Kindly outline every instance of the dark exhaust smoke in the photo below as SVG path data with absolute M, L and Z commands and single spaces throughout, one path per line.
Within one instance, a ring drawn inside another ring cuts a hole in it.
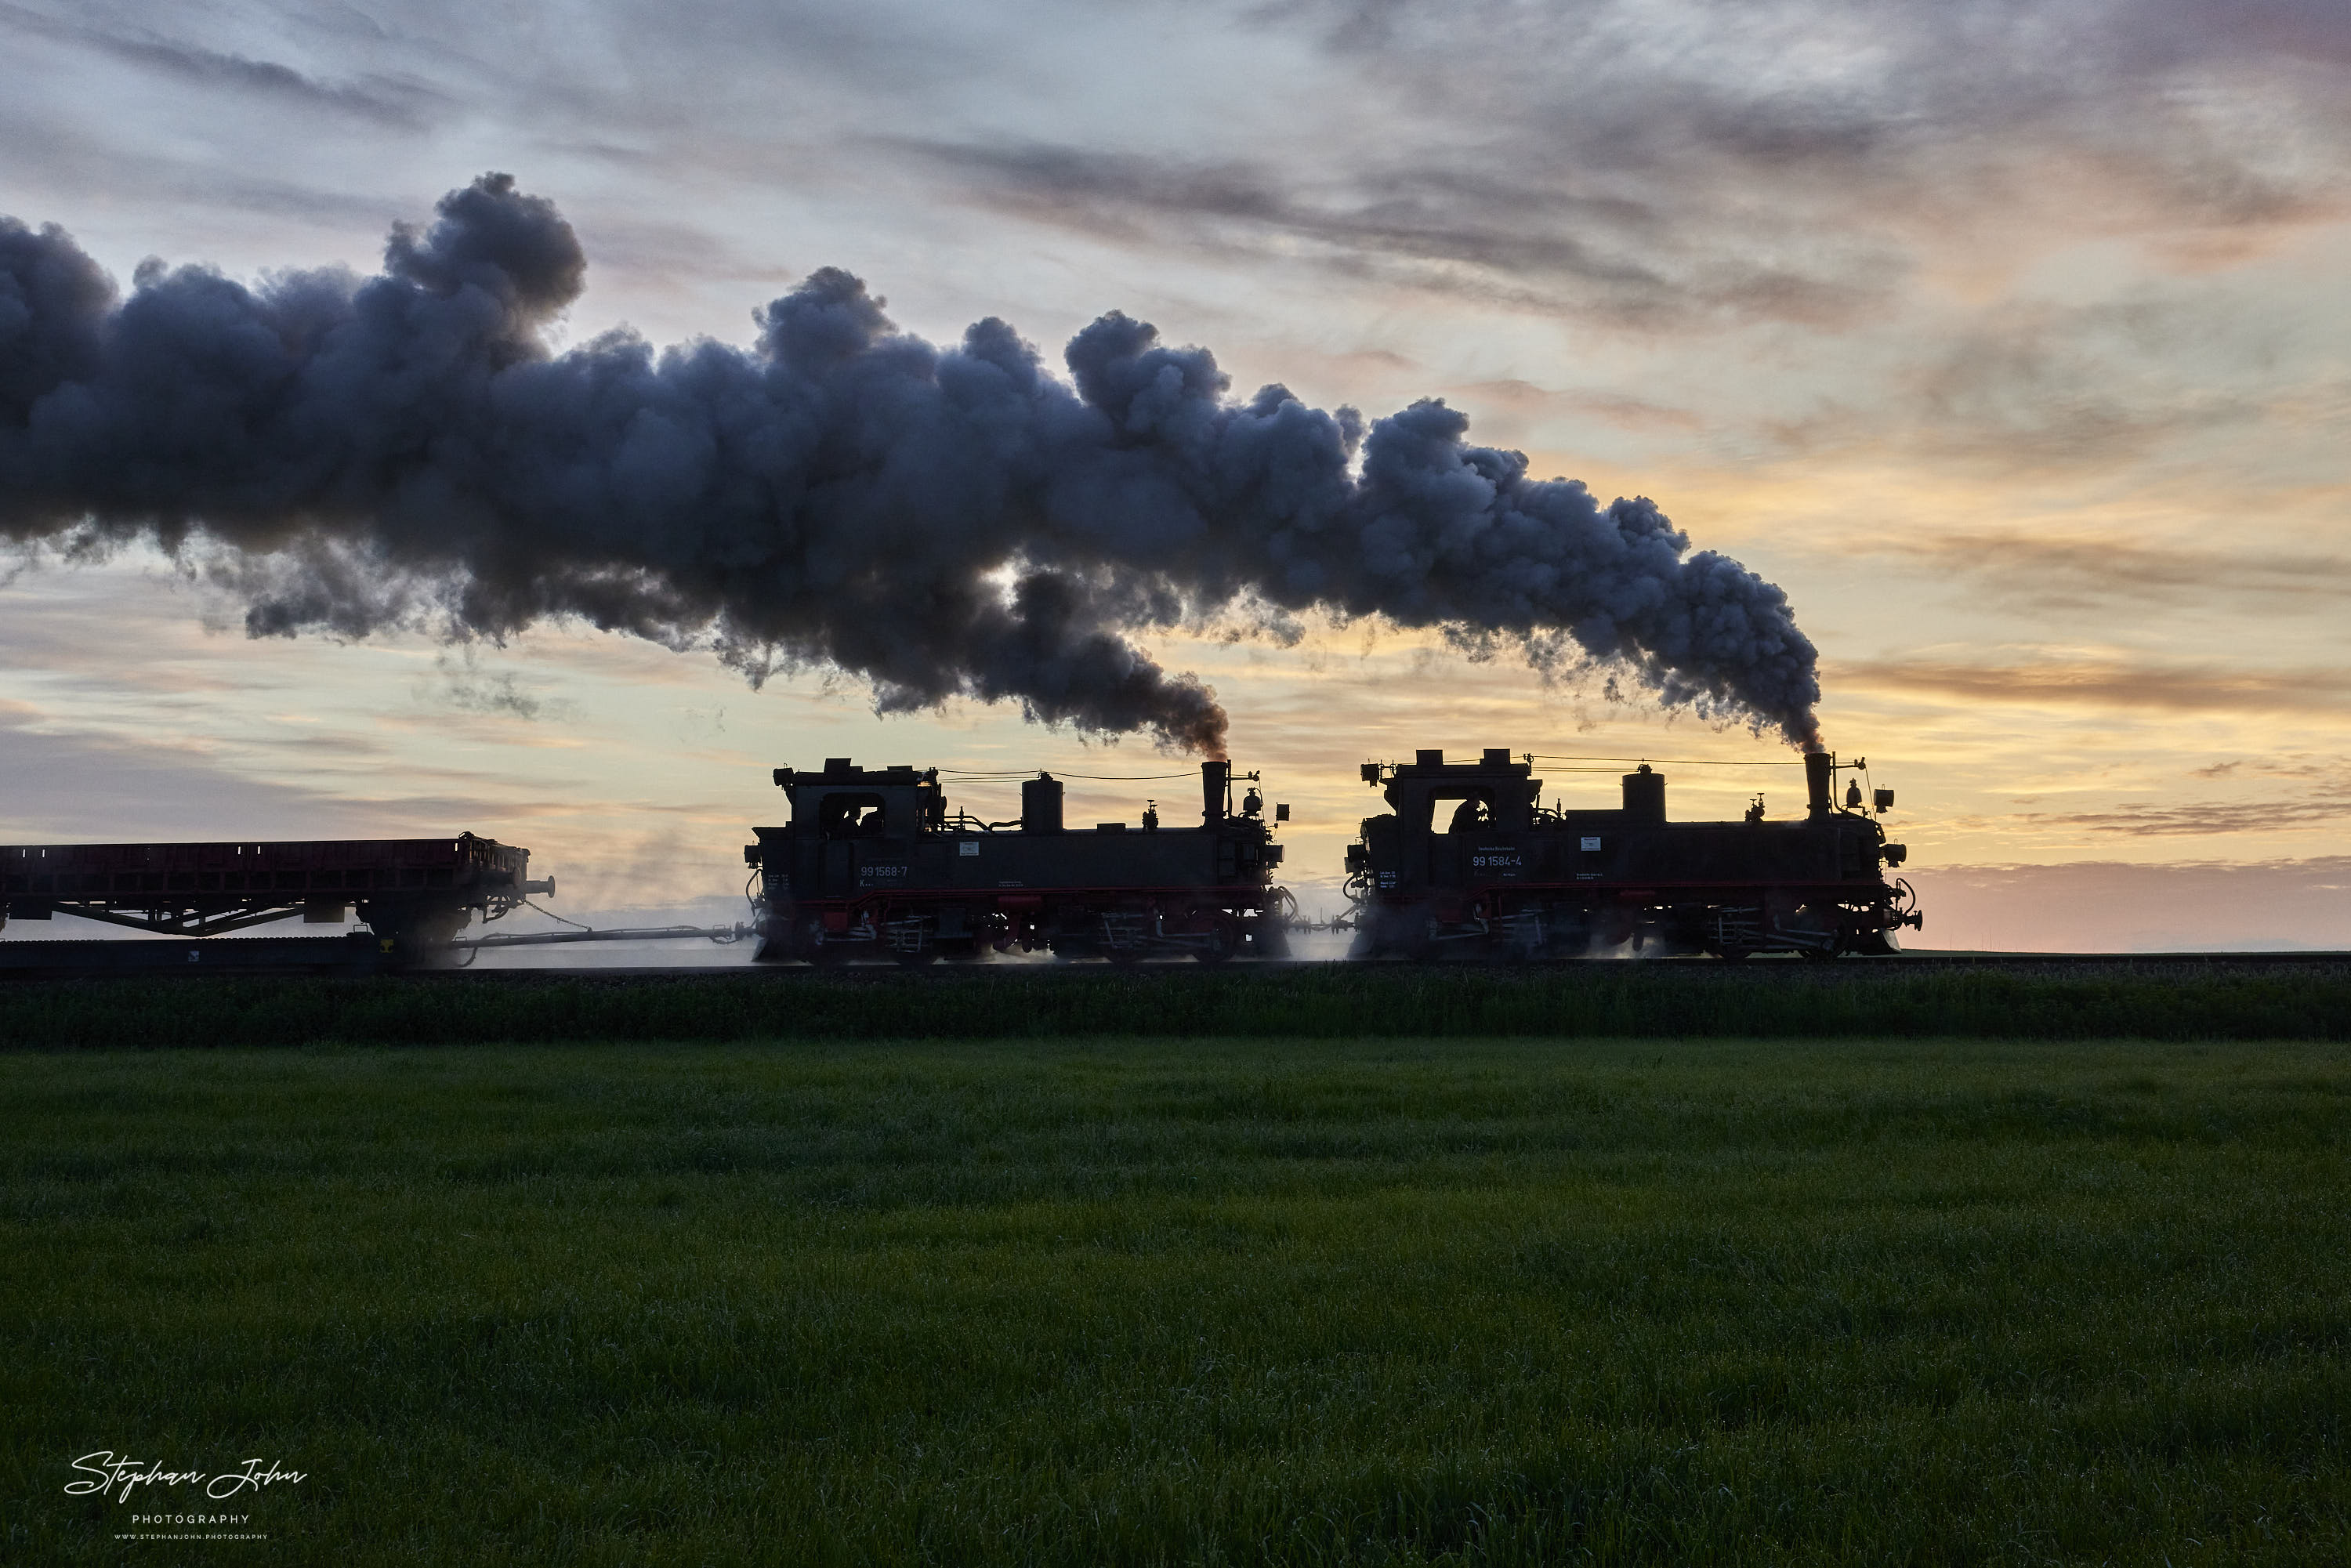
M 1317 611 L 1438 630 L 1475 655 L 1513 648 L 1546 672 L 1608 663 L 1668 703 L 1812 739 L 1816 658 L 1780 590 L 1723 556 L 1698 551 L 1645 498 L 1600 506 L 1580 483 L 1529 479 L 1521 455 L 1468 444 L 1463 415 L 1432 400 L 1374 423 L 1308 407 L 1276 385 L 1238 402 L 1207 350 L 1164 347 L 1150 326 L 1112 312 L 1069 343 L 1065 383 L 1001 320 L 982 320 L 949 350 L 896 332 L 858 278 L 827 268 L 764 309 L 750 350 L 702 341 L 659 350 L 624 330 L 555 354 L 541 333 L 581 290 L 585 256 L 555 207 L 494 174 L 444 198 L 429 229 L 396 228 L 378 276 L 296 271 L 244 286 L 206 268 L 141 266 L 128 298 L 62 231 L 0 219 L 0 535 L 21 548 L 98 550 L 148 536 L 242 598 L 253 635 L 425 625 L 451 637 L 500 638 L 565 615 L 679 648 L 706 646 L 757 682 L 777 671 L 832 666 L 869 681 L 881 711 L 919 710 L 956 697 L 1019 702 L 1029 717 L 1220 755 L 1226 716 L 1196 678 L 1164 670 L 1129 640 L 1135 633 L 1219 620 L 1293 636 L 1290 613 Z

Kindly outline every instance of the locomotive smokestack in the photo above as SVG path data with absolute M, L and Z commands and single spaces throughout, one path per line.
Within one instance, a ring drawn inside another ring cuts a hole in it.
M 1226 817 L 1230 775 L 1230 763 L 1226 760 L 1210 760 L 1201 763 L 1201 774 L 1204 806 L 1204 824 L 1213 826 Z
M 1665 778 L 1643 762 L 1635 771 L 1622 776 L 1624 812 L 1628 821 L 1660 826 L 1666 821 Z
M 946 348 L 899 332 L 858 277 L 826 267 L 758 312 L 755 343 L 655 350 L 622 330 L 556 353 L 546 333 L 585 287 L 586 256 L 554 206 L 493 173 L 444 198 L 429 227 L 396 226 L 377 275 L 275 271 L 248 287 L 207 268 L 142 266 L 129 298 L 63 232 L 0 217 L 0 543 L 71 545 L 77 558 L 144 538 L 246 601 L 248 633 L 359 635 L 405 625 L 495 640 L 561 617 L 716 655 L 751 679 L 812 665 L 865 679 L 881 712 L 915 712 L 956 698 L 1019 703 L 1028 717 L 1221 756 L 1227 716 L 1196 677 L 1163 669 L 1131 638 L 1201 623 L 1277 624 L 1315 612 L 1512 645 L 1543 670 L 1604 661 L 1666 703 L 1813 738 L 1817 657 L 1778 587 L 1687 538 L 1645 497 L 1602 504 L 1579 482 L 1533 477 L 1523 454 L 1471 444 L 1464 414 L 1429 399 L 1380 420 L 1309 407 L 1278 384 L 1241 400 L 1207 350 L 1163 345 L 1152 326 L 1112 311 L 1067 344 L 1062 380 L 1002 320 L 984 319 Z
M 1814 818 L 1824 817 L 1832 812 L 1834 757 L 1825 751 L 1809 750 L 1804 755 L 1810 815 Z
M 1020 823 L 1025 833 L 1058 834 L 1064 831 L 1064 786 L 1048 773 L 1040 772 L 1035 779 L 1024 780 L 1021 786 L 1022 816 Z

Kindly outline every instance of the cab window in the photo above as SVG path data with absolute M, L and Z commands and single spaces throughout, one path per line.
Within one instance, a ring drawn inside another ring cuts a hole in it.
M 823 797 L 817 808 L 817 827 L 820 837 L 829 840 L 881 837 L 884 831 L 884 813 L 882 797 L 877 793 L 835 792 Z

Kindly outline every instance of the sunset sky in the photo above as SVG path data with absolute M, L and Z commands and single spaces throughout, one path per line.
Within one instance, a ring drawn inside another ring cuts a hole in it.
M 1655 500 L 1684 531 L 1780 584 L 1821 653 L 1827 743 L 1894 789 L 1931 947 L 2351 946 L 2351 12 L 2337 0 L 1331 4 L 267 4 L 0 1 L 0 214 L 63 227 L 128 288 L 147 256 L 251 278 L 289 267 L 378 267 L 388 229 L 491 169 L 558 204 L 588 253 L 588 288 L 558 329 L 571 343 L 626 323 L 655 342 L 751 340 L 754 309 L 825 265 L 862 277 L 901 328 L 942 343 L 998 315 L 1046 353 L 1113 308 L 1214 351 L 1241 397 L 1266 382 L 1375 417 L 1437 395 L 1539 472 Z M 783 814 L 768 769 L 845 754 L 876 763 L 1121 776 L 1073 784 L 1072 820 L 1134 820 L 1144 799 L 1196 800 L 1187 758 L 1027 725 L 1003 706 L 880 717 L 860 683 L 804 670 L 754 689 L 711 657 L 568 625 L 451 647 L 419 634 L 249 641 L 239 607 L 152 549 L 78 562 L 38 551 L 0 561 L 0 841 L 484 833 L 529 846 L 566 911 L 709 909 L 739 894 L 747 827 Z M 1510 653 L 1475 664 L 1425 632 L 1314 622 L 1295 645 L 1219 627 L 1144 638 L 1164 666 L 1197 673 L 1230 713 L 1233 758 L 1295 809 L 1287 873 L 1309 906 L 1332 907 L 1342 845 L 1372 805 L 1355 764 L 1433 746 L 1662 761 L 1676 817 L 1734 816 L 1753 791 L 1792 814 L 1802 783 L 1783 741 L 1607 695 L 1605 669 L 1548 683 Z M 1541 765 L 1548 799 L 1611 800 L 1613 759 Z M 956 794 L 986 815 L 1017 810 L 1005 783 Z

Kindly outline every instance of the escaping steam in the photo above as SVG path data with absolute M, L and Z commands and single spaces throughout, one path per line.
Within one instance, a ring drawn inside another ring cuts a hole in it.
M 704 644 L 758 681 L 776 670 L 831 665 L 868 681 L 884 712 L 964 697 L 1019 703 L 1030 717 L 1218 753 L 1227 717 L 1198 679 L 1164 670 L 1129 639 L 1156 627 L 1317 610 L 1435 629 L 1479 652 L 1513 645 L 1539 667 L 1609 662 L 1668 702 L 1813 739 L 1816 657 L 1778 587 L 1687 540 L 1645 498 L 1600 505 L 1580 483 L 1531 480 L 1521 455 L 1468 444 L 1463 415 L 1432 400 L 1374 423 L 1308 407 L 1278 385 L 1238 402 L 1206 350 L 1162 346 L 1154 329 L 1113 311 L 1067 345 L 1065 383 L 1000 319 L 980 321 L 951 350 L 897 332 L 859 279 L 828 267 L 764 309 L 750 350 L 705 341 L 659 350 L 624 330 L 555 354 L 541 333 L 582 289 L 585 256 L 557 209 L 494 173 L 444 199 L 429 229 L 395 228 L 380 274 L 285 272 L 249 287 L 206 268 L 141 266 L 127 299 L 63 231 L 0 218 L 0 535 L 19 547 L 100 547 L 150 535 L 240 593 L 256 636 L 430 623 L 450 636 L 498 638 L 567 615 L 679 648 Z

